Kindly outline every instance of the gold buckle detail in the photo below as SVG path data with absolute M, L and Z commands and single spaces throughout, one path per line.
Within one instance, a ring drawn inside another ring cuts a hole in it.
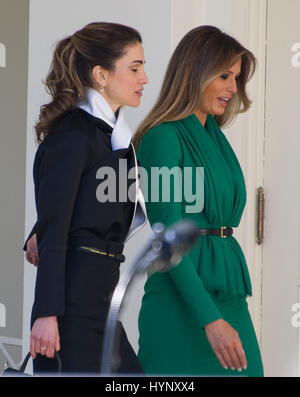
M 224 226 L 220 228 L 221 232 L 221 238 L 227 238 L 227 236 L 223 234 L 223 230 L 226 229 L 226 226 Z
M 80 246 L 80 248 L 87 250 L 91 252 L 96 253 L 98 254 L 107 256 L 107 255 L 115 257 L 114 256 L 113 254 L 109 254 L 105 252 L 92 248 L 84 246 Z

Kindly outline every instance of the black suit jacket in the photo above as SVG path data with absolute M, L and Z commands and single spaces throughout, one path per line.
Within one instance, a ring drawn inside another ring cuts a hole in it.
M 135 203 L 129 200 L 125 201 L 119 200 L 119 160 L 127 161 L 127 168 L 130 169 L 135 166 L 135 155 L 131 143 L 128 148 L 112 151 L 111 144 L 111 136 L 112 128 L 102 120 L 91 115 L 80 108 L 75 108 L 59 120 L 51 132 L 38 147 L 35 157 L 33 171 L 37 217 L 37 221 L 27 239 L 24 246 L 25 251 L 28 239 L 36 232 L 39 257 L 39 263 L 37 271 L 33 317 L 50 316 L 60 316 L 64 314 L 65 306 L 65 287 L 64 282 L 66 249 L 69 241 L 76 240 L 103 241 L 107 243 L 106 249 L 112 247 L 114 251 L 121 251 L 132 220 Z M 99 202 L 96 196 L 97 189 L 101 183 L 108 180 L 108 176 L 99 179 L 96 172 L 102 167 L 111 167 L 115 172 L 116 202 Z M 128 188 L 134 188 L 135 179 L 130 176 L 127 180 Z

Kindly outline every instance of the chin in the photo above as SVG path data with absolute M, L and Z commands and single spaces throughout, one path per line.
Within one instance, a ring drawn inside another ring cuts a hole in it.
M 225 110 L 226 109 L 223 109 L 216 111 L 213 113 L 211 114 L 214 114 L 216 116 L 220 116 L 224 114 Z
M 125 105 L 132 107 L 138 107 L 140 104 L 140 100 L 136 101 L 137 100 L 129 102 Z

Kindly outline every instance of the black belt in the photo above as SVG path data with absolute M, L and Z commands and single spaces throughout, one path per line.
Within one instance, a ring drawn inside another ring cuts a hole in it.
M 230 227 L 222 226 L 224 227 L 216 228 L 198 228 L 198 234 L 201 235 L 216 235 L 222 237 L 220 238 L 225 238 L 232 235 L 233 233 L 233 229 Z
M 67 245 L 67 249 L 73 249 L 77 251 L 83 252 L 87 252 L 90 254 L 101 255 L 106 256 L 109 258 L 115 259 L 118 262 L 125 262 L 125 255 L 121 254 L 122 253 L 113 252 L 110 250 L 88 246 L 86 245 L 81 245 L 72 243 L 68 243 Z
M 85 237 L 72 237 L 67 244 L 67 249 L 74 249 L 78 251 L 101 255 L 114 259 L 119 262 L 124 262 L 126 257 L 122 254 L 123 248 L 123 244 L 111 241 L 98 239 L 93 239 Z

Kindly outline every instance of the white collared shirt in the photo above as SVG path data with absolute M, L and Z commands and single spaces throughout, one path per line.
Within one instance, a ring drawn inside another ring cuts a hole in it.
M 129 127 L 126 122 L 124 116 L 124 107 L 120 107 L 117 119 L 111 107 L 104 97 L 97 91 L 91 88 L 87 88 L 87 101 L 81 102 L 78 105 L 79 107 L 95 117 L 101 119 L 113 128 L 111 136 L 111 145 L 113 151 L 124 148 L 128 148 L 131 143 L 132 134 Z M 139 185 L 138 178 L 136 177 L 136 205 L 131 226 L 126 238 L 125 242 L 145 224 L 147 220 L 147 215 L 144 197 Z M 136 157 L 134 148 L 132 144 L 132 150 L 133 148 L 135 159 Z M 137 160 L 136 162 L 136 176 L 137 176 Z

